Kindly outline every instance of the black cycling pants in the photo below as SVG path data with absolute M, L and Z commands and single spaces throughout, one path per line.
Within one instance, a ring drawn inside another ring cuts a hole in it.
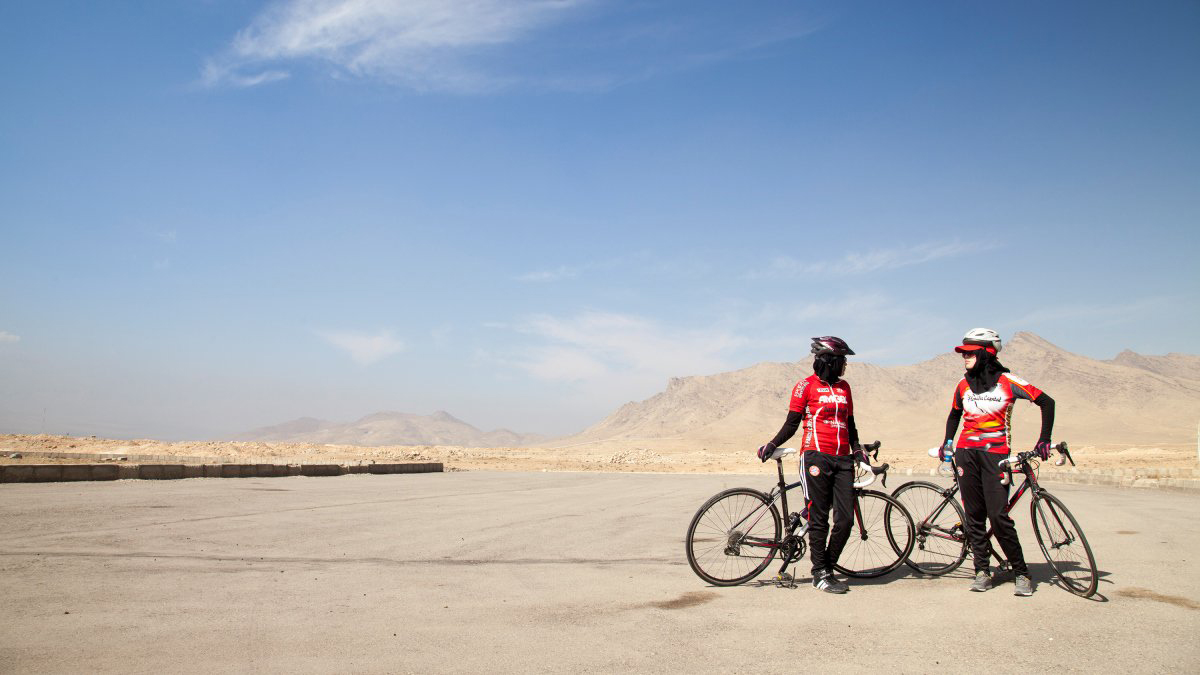
M 990 558 L 985 519 L 990 520 L 995 536 L 1015 575 L 1027 575 L 1028 571 L 1013 520 L 1003 511 L 1007 507 L 1010 487 L 1000 483 L 1002 473 L 999 462 L 1007 458 L 1007 454 L 994 453 L 979 449 L 957 448 L 954 456 L 965 514 L 964 527 L 972 548 L 976 572 L 988 570 Z
M 837 562 L 850 534 L 853 520 L 853 485 L 855 474 L 853 456 L 834 456 L 812 450 L 804 452 L 804 460 L 809 503 L 809 529 L 810 557 L 814 575 L 821 570 L 832 570 L 832 565 Z M 834 515 L 832 532 L 829 529 L 829 511 L 832 505 Z

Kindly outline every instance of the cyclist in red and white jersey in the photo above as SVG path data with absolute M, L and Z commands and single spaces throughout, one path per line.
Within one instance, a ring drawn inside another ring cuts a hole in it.
M 803 424 L 802 461 L 807 468 L 809 535 L 814 588 L 833 593 L 845 593 L 849 587 L 834 576 L 832 565 L 837 562 L 851 531 L 855 455 L 861 451 L 853 414 L 853 401 L 849 384 L 841 378 L 846 368 L 846 356 L 855 354 L 844 341 L 836 336 L 813 337 L 814 374 L 798 382 L 793 389 L 786 421 L 773 440 L 757 449 L 759 458 L 765 462 L 779 445 L 789 440 Z M 830 506 L 834 507 L 834 524 L 831 532 L 828 523 Z
M 1016 596 L 1032 595 L 1032 585 L 1013 521 L 1003 510 L 1007 506 L 1009 487 L 1001 482 L 1003 474 L 1000 464 L 1010 454 L 1010 423 L 1014 403 L 1022 398 L 1040 406 L 1042 419 L 1041 431 L 1036 447 L 1043 459 L 1048 458 L 1054 417 L 1054 401 L 1037 387 L 1014 375 L 998 361 L 997 355 L 1002 346 L 1000 336 L 992 329 L 976 328 L 966 333 L 960 346 L 954 348 L 964 359 L 965 376 L 955 388 L 950 414 L 947 418 L 943 454 L 953 453 L 965 512 L 964 528 L 973 548 L 976 575 L 970 591 L 986 591 L 992 587 L 993 579 L 989 567 L 990 558 L 986 536 L 986 520 L 990 520 L 999 543 L 1013 570 Z M 955 448 L 954 437 L 961 419 L 963 428 Z

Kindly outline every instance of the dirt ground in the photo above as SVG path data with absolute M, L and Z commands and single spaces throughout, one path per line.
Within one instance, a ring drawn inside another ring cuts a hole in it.
M 442 462 L 448 470 L 654 472 L 675 473 L 756 473 L 768 470 L 759 463 L 752 447 L 739 448 L 730 443 L 712 442 L 710 447 L 696 448 L 694 443 L 672 439 L 603 442 L 567 447 L 473 448 L 442 446 L 395 446 L 373 447 L 287 443 L 201 441 L 170 442 L 41 435 L 0 435 L 0 463 L 92 462 L 112 458 L 153 455 L 179 457 L 187 464 L 200 457 L 204 461 L 291 463 L 318 462 Z M 1142 468 L 1200 470 L 1195 445 L 1163 447 L 1077 446 L 1070 449 L 1079 469 L 1138 469 Z M 885 447 L 879 452 L 878 463 L 887 462 L 897 469 L 928 469 L 936 465 L 923 449 Z M 96 457 L 81 459 L 54 459 L 35 456 L 44 453 L 88 453 Z M 12 453 L 26 455 L 20 459 L 9 459 Z

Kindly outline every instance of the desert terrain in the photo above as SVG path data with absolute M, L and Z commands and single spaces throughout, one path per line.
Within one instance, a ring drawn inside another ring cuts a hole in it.
M 539 471 L 635 471 L 685 473 L 755 473 L 765 470 L 753 455 L 756 447 L 772 438 L 785 418 L 792 384 L 811 373 L 809 359 L 791 363 L 764 362 L 731 372 L 671 379 L 664 390 L 648 399 L 626 403 L 594 425 L 574 435 L 553 439 L 503 430 L 484 432 L 442 411 L 427 416 L 399 413 L 374 413 L 348 425 L 303 418 L 238 435 L 239 440 L 183 441 L 125 440 L 53 435 L 0 435 L 0 461 L 28 461 L 43 453 L 86 453 L 90 457 L 46 461 L 91 461 L 96 459 L 147 456 L 180 458 L 180 462 L 354 463 L 420 461 L 442 462 L 448 470 Z M 1127 351 L 1105 361 L 1077 355 L 1028 332 L 1015 334 L 1002 351 L 1003 364 L 1056 399 L 1054 441 L 1067 441 L 1079 469 L 1159 469 L 1198 470 L 1197 435 L 1200 422 L 1200 356 L 1187 354 L 1143 355 Z M 936 465 L 925 452 L 941 442 L 952 390 L 962 373 L 961 358 L 949 352 L 915 365 L 883 367 L 852 359 L 845 378 L 853 387 L 856 423 L 863 442 L 882 441 L 879 459 L 901 469 L 928 469 Z M 1031 449 L 1040 429 L 1040 410 L 1020 400 L 1013 412 L 1013 448 Z M 15 452 L 29 459 L 7 460 Z
M 755 473 L 772 471 L 757 460 L 753 447 L 699 447 L 685 440 L 657 439 L 650 441 L 617 440 L 592 442 L 562 447 L 474 448 L 453 446 L 398 446 L 366 447 L 342 445 L 234 441 L 166 442 L 151 440 L 122 440 L 39 435 L 0 435 L 0 462 L 73 462 L 122 461 L 137 464 L 139 457 L 153 456 L 179 458 L 180 463 L 237 462 L 303 463 L 442 462 L 449 471 L 575 471 L 687 473 Z M 1071 446 L 1072 455 L 1080 469 L 1198 469 L 1196 446 L 1183 444 L 1172 446 L 1143 447 L 1129 446 Z M 936 465 L 923 448 L 889 448 L 885 442 L 877 459 L 899 469 L 929 469 Z M 88 458 L 46 458 L 43 453 L 85 453 Z M 21 459 L 10 459 L 10 454 L 21 454 Z

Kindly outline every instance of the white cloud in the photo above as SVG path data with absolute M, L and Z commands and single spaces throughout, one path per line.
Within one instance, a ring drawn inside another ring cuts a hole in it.
M 996 245 L 973 243 L 964 243 L 955 241 L 942 244 L 927 243 L 892 249 L 876 249 L 863 252 L 850 252 L 835 261 L 825 261 L 814 259 L 801 260 L 786 256 L 777 257 L 764 269 L 749 273 L 749 278 L 790 278 L 810 274 L 824 274 L 836 272 L 846 274 L 864 274 L 922 264 L 942 259 L 994 249 Z
M 0 343 L 14 343 L 20 341 L 20 337 L 16 335 L 9 333 L 5 331 L 0 331 Z
M 316 331 L 317 335 L 332 345 L 346 352 L 357 364 L 368 365 L 379 361 L 386 357 L 404 350 L 405 346 L 403 342 L 394 338 L 391 331 L 384 331 L 374 334 L 344 331 Z
M 1144 321 L 1147 314 L 1169 311 L 1172 305 L 1171 300 L 1165 297 L 1149 297 L 1130 302 L 1109 304 L 1095 304 L 1087 303 L 1040 308 L 1003 324 L 1015 330 L 1026 330 L 1046 324 L 1056 324 L 1064 321 L 1085 322 L 1090 325 L 1116 325 Z
M 287 78 L 300 66 L 327 68 L 331 77 L 369 78 L 425 91 L 487 92 L 519 84 L 554 90 L 597 91 L 731 59 L 814 32 L 818 27 L 794 8 L 746 12 L 736 5 L 674 6 L 657 3 L 605 3 L 594 0 L 275 0 L 201 67 L 200 82 L 207 86 L 253 87 Z
M 475 90 L 491 86 L 489 79 L 464 63 L 461 56 L 475 50 L 512 42 L 545 25 L 561 18 L 585 2 L 581 0 L 339 0 L 283 0 L 268 7 L 247 28 L 239 32 L 225 52 L 208 60 L 202 71 L 202 81 L 208 85 L 254 86 L 288 77 L 289 73 L 277 66 L 300 61 L 318 61 L 354 75 L 382 77 L 422 89 Z
M 697 330 L 675 329 L 641 317 L 606 312 L 585 312 L 575 316 L 564 318 L 545 316 L 533 317 L 518 327 L 519 331 L 539 337 L 545 344 L 531 348 L 517 361 L 518 365 L 539 379 L 555 381 L 581 381 L 616 380 L 644 385 L 648 383 L 659 385 L 672 376 L 717 372 L 732 367 L 726 355 L 746 342 L 743 337 L 721 330 Z
M 537 271 L 521 275 L 516 278 L 519 281 L 535 283 L 544 283 L 558 281 L 565 279 L 576 278 L 580 273 L 580 269 L 566 266 L 559 266 L 558 269 Z

